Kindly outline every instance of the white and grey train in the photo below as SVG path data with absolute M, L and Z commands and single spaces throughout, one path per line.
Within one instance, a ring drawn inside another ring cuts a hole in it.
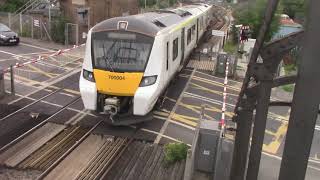
M 111 117 L 113 124 L 118 125 L 126 125 L 152 119 L 152 110 L 160 96 L 164 93 L 170 82 L 174 77 L 182 68 L 186 60 L 206 30 L 212 13 L 210 5 L 204 4 L 193 4 L 170 10 L 162 10 L 123 17 L 112 18 L 99 23 L 92 28 L 89 32 L 87 38 L 83 67 L 80 78 L 80 89 L 81 95 L 85 108 Z

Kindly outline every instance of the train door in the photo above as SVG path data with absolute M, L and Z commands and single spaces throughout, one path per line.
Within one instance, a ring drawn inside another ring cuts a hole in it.
M 182 65 L 184 61 L 184 56 L 185 52 L 184 54 L 185 50 L 185 28 L 183 28 L 181 32 L 181 56 L 180 65 Z
M 196 33 L 196 42 L 198 45 L 198 41 L 199 39 L 198 40 L 199 32 L 199 19 L 197 19 Z

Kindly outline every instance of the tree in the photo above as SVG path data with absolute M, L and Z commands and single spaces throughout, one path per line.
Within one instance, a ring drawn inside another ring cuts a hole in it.
M 10 12 L 14 12 L 15 11 L 25 4 L 28 1 L 24 0 L 7 0 L 4 4 L 0 6 L 0 11 Z
M 234 11 L 234 16 L 236 20 L 236 24 L 240 24 L 247 25 L 250 27 L 251 33 L 251 37 L 253 38 L 257 38 L 264 16 L 267 0 L 257 0 L 256 3 L 252 4 L 249 5 L 244 8 L 242 6 L 239 10 L 239 8 Z M 266 41 L 269 41 L 272 37 L 278 30 L 280 25 L 279 22 L 280 18 L 279 14 L 281 14 L 282 10 L 282 8 L 280 5 L 277 11 L 278 11 L 274 17 L 273 17 L 271 25 L 269 31 L 266 36 Z
M 305 0 L 282 0 L 281 3 L 283 7 L 283 13 L 288 15 L 290 18 L 294 19 L 298 16 L 300 16 L 304 14 L 306 9 L 305 2 Z

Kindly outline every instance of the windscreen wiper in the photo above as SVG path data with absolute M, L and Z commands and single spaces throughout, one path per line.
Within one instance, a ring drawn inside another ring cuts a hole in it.
M 107 56 L 106 50 L 104 44 L 103 45 L 103 54 L 104 52 L 103 59 L 105 60 L 107 67 L 108 65 L 113 73 L 114 71 L 113 66 L 111 64 L 109 60 L 110 60 Z

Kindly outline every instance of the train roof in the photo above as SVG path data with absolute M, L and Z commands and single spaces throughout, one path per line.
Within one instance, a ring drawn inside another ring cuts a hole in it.
M 184 21 L 186 19 L 197 16 L 207 10 L 211 6 L 204 4 L 199 4 L 195 5 L 189 5 L 185 6 L 175 9 L 168 9 L 158 10 L 141 14 L 134 15 L 128 16 L 111 18 L 101 22 L 94 26 L 92 30 L 93 32 L 108 31 L 115 30 L 119 30 L 119 22 L 127 22 L 126 31 L 135 32 L 145 34 L 149 36 L 156 36 L 158 32 L 165 28 Z

